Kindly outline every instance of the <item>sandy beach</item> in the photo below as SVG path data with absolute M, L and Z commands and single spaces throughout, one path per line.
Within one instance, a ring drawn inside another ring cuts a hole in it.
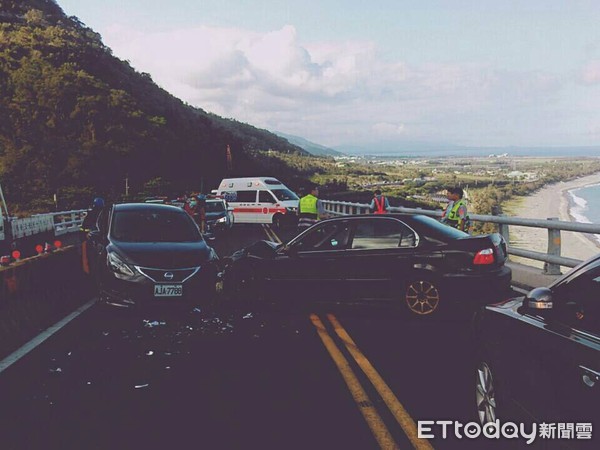
M 574 221 L 569 215 L 569 201 L 568 190 L 600 183 L 600 173 L 592 175 L 567 182 L 561 182 L 546 186 L 530 196 L 510 202 L 504 208 L 506 214 L 512 216 L 541 219 L 556 217 L 563 221 Z M 600 247 L 597 241 L 591 239 L 580 233 L 561 231 L 561 255 L 572 258 L 583 260 L 600 253 Z M 529 227 L 511 226 L 510 231 L 511 246 L 542 252 L 547 252 L 547 230 Z M 523 260 L 519 258 L 520 262 L 541 267 L 544 263 L 531 260 Z

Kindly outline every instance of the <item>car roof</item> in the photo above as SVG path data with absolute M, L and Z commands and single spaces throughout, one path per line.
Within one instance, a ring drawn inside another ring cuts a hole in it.
M 141 211 L 145 210 L 158 211 L 175 211 L 179 212 L 184 210 L 176 206 L 157 203 L 124 203 L 122 204 L 115 204 L 113 207 L 114 211 Z
M 559 277 L 551 283 L 548 287 L 553 288 L 559 285 L 564 283 L 566 281 L 571 280 L 577 277 L 581 274 L 597 268 L 600 264 L 600 253 L 584 261 L 574 268 L 563 275 Z
M 326 221 L 351 220 L 356 220 L 368 218 L 370 219 L 377 220 L 393 218 L 406 221 L 412 221 L 414 216 L 425 217 L 427 215 L 419 214 L 411 214 L 395 213 L 390 214 L 384 214 L 380 215 L 372 214 L 357 214 L 342 216 L 326 219 Z

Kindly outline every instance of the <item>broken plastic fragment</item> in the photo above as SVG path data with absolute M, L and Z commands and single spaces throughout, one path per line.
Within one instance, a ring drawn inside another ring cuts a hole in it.
M 248 313 L 242 317 L 244 318 L 242 319 L 248 319 L 253 318 L 253 314 L 252 313 Z
M 146 354 L 147 356 L 151 356 L 155 353 L 154 352 L 150 350 L 151 351 L 147 351 Z
M 140 389 L 145 388 L 149 386 L 149 384 L 144 384 L 142 385 L 135 385 L 135 389 Z
M 162 321 L 153 321 L 151 322 L 147 320 L 144 320 L 144 326 L 149 328 L 166 325 L 166 322 Z
M 202 312 L 201 309 L 196 307 L 196 308 L 193 309 L 193 312 L 196 313 L 200 313 Z

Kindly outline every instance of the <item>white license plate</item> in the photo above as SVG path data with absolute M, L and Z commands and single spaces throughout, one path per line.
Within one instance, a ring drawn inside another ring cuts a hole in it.
M 154 284 L 154 297 L 177 297 L 182 296 L 183 286 L 180 284 Z

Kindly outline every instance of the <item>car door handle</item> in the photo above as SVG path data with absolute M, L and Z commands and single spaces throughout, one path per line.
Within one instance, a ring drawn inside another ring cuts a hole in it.
M 588 368 L 581 365 L 579 367 L 582 371 L 582 380 L 585 385 L 591 388 L 594 387 L 597 382 L 600 381 L 600 373 Z

